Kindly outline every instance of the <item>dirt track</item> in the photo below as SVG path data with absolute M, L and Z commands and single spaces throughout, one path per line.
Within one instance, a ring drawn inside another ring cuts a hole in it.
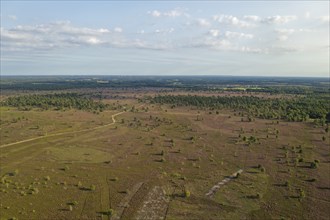
M 211 197 L 215 194 L 218 189 L 220 189 L 220 187 L 227 183 L 231 180 L 238 177 L 236 176 L 240 174 L 244 171 L 241 169 L 239 170 L 231 175 L 231 176 L 228 177 L 219 182 L 211 188 L 209 192 L 205 194 L 206 196 Z
M 115 117 L 126 112 L 127 111 L 123 111 L 112 115 L 112 122 L 108 124 L 95 127 L 91 128 L 83 129 L 78 131 L 74 131 L 64 132 L 52 134 L 36 137 L 15 142 L 7 144 L 1 145 L 0 144 L 0 148 L 2 148 L 14 145 L 28 142 L 40 139 L 42 139 L 57 136 L 71 134 L 79 133 L 82 132 L 95 130 L 100 129 L 105 127 L 110 126 L 116 123 Z M 136 108 L 143 106 L 141 105 Z

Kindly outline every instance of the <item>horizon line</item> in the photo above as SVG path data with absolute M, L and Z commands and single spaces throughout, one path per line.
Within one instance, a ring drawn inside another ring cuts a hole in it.
M 172 77 L 176 76 L 185 77 L 204 77 L 202 76 L 208 77 L 212 76 L 219 77 L 262 77 L 267 78 L 271 77 L 282 78 L 330 78 L 330 73 L 329 76 L 296 76 L 292 75 L 286 76 L 282 76 L 268 75 L 264 76 L 258 75 L 240 75 L 210 74 L 190 74 L 192 75 L 186 74 L 154 74 L 156 75 L 148 74 L 139 74 L 135 75 L 131 74 L 44 74 L 46 75 L 40 74 L 0 74 L 0 78 L 3 77 L 13 77 L 18 76 L 22 77 L 27 76 L 34 76 L 38 77 L 57 76 L 63 77 L 67 76 L 69 77 L 76 76 L 88 76 L 92 77 L 99 76 L 132 76 L 139 77 L 152 76 L 156 77 L 158 76 L 162 77 L 167 76 Z

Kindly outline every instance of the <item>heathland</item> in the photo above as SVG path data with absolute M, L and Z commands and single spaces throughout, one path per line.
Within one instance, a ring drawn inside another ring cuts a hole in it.
M 330 215 L 330 151 L 329 134 L 330 110 L 329 78 L 214 77 L 152 76 L 87 76 L 9 77 L 1 76 L 0 117 L 0 219 L 328 219 Z

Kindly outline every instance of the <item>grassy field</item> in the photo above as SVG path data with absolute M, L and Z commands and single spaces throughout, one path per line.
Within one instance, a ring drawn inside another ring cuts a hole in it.
M 310 122 L 292 122 L 255 119 L 249 122 L 231 110 L 211 111 L 201 110 L 191 107 L 180 107 L 172 108 L 168 105 L 138 103 L 137 98 L 153 92 L 139 92 L 136 97 L 117 99 L 108 98 L 105 102 L 119 104 L 121 108 L 95 113 L 76 110 L 58 111 L 33 109 L 29 111 L 21 111 L 11 107 L 1 107 L 1 135 L 0 154 L 1 160 L 0 213 L 1 219 L 203 219 L 328 219 L 330 214 L 330 151 L 329 136 L 322 126 L 316 126 Z M 212 197 L 206 195 L 212 187 L 227 178 L 218 188 Z M 241 169 L 243 173 L 234 177 L 230 175 Z M 323 136 L 328 137 L 324 142 Z

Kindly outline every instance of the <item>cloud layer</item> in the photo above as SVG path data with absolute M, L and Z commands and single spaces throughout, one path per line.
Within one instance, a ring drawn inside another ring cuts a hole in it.
M 305 17 L 300 19 L 295 15 L 277 15 L 264 17 L 257 15 L 247 15 L 239 16 L 224 14 L 211 15 L 208 17 L 197 17 L 187 13 L 185 9 L 176 8 L 168 11 L 152 10 L 145 14 L 150 17 L 152 24 L 139 27 L 140 29 L 133 32 L 130 30 L 124 31 L 124 28 L 119 26 L 94 28 L 77 26 L 68 21 L 58 21 L 49 23 L 32 25 L 18 25 L 11 28 L 1 28 L 1 49 L 4 51 L 18 52 L 23 51 L 54 50 L 64 48 L 105 47 L 149 49 L 156 50 L 170 50 L 182 48 L 201 48 L 217 50 L 242 52 L 247 53 L 262 53 L 267 54 L 282 51 L 286 53 L 299 51 L 304 48 L 297 45 L 287 45 L 286 42 L 291 38 L 295 38 L 299 40 L 304 40 L 304 34 L 309 33 L 309 37 L 317 38 L 318 29 L 313 30 L 305 28 L 300 20 L 304 19 L 311 20 L 319 24 L 329 24 L 329 16 L 312 17 L 307 11 Z M 299 22 L 302 28 L 290 27 L 290 23 Z M 10 19 L 17 20 L 16 16 L 10 14 Z M 180 20 L 174 19 L 179 17 L 183 18 Z M 314 32 L 314 36 L 310 35 Z M 325 46 L 329 46 L 324 42 Z

